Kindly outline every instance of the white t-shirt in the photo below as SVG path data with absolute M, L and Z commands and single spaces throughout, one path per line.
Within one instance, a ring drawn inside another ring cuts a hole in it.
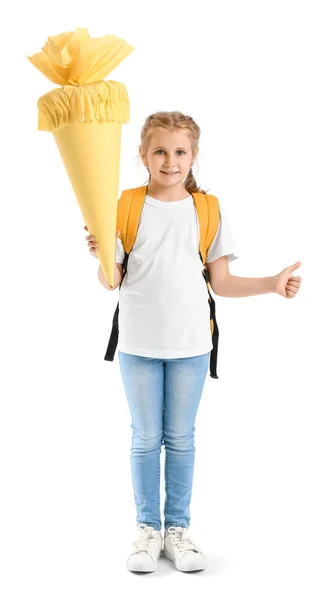
M 202 273 L 203 267 L 199 254 L 199 221 L 195 205 L 191 195 L 179 201 L 167 202 L 161 201 L 147 195 L 143 207 L 136 239 L 128 260 L 127 270 L 121 286 L 119 298 L 119 329 L 118 350 L 129 354 L 157 358 L 176 358 L 198 356 L 211 351 L 213 347 L 210 326 L 210 314 L 208 290 Z M 228 223 L 220 208 L 220 221 L 218 231 L 208 251 L 207 262 L 212 262 L 219 257 L 227 255 L 230 262 L 238 257 Z M 122 241 L 117 238 L 116 253 L 116 263 L 123 263 L 125 255 Z

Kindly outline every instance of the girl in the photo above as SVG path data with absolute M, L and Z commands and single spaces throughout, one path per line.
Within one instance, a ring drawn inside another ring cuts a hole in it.
M 127 561 L 128 570 L 149 572 L 155 571 L 160 554 L 173 561 L 178 570 L 189 571 L 205 569 L 205 555 L 189 535 L 190 509 L 194 464 L 194 424 L 206 376 L 212 344 L 209 322 L 207 287 L 204 283 L 199 255 L 199 238 L 198 223 L 192 193 L 200 190 L 191 171 L 197 154 L 200 130 L 192 118 L 177 112 L 160 112 L 147 117 L 141 133 L 140 156 L 149 173 L 149 179 L 135 243 L 129 257 L 129 266 L 120 291 L 119 336 L 119 363 L 132 421 L 131 466 L 139 536 Z M 227 264 L 237 258 L 228 223 L 221 209 L 219 228 L 206 256 L 211 288 L 219 296 L 240 297 L 275 292 L 287 298 L 295 297 L 300 287 L 302 278 L 291 276 L 300 263 L 284 269 L 278 276 L 255 279 L 231 276 Z M 99 279 L 106 289 L 116 289 L 122 281 L 125 252 L 117 231 L 115 286 L 110 288 L 99 266 Z M 164 542 L 161 535 L 160 492 L 160 455 L 162 443 L 165 447 L 165 475 Z M 98 243 L 91 234 L 87 238 L 91 254 L 97 256 Z

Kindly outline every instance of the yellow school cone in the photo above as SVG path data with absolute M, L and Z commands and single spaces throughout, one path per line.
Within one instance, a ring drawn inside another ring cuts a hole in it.
M 121 136 L 121 124 L 129 121 L 129 100 L 125 85 L 114 81 L 102 81 L 105 77 L 135 49 L 123 40 L 111 35 L 92 39 L 89 35 L 87 29 L 77 29 L 76 32 L 68 32 L 49 38 L 41 52 L 27 58 L 52 81 L 62 86 L 47 93 L 38 100 L 38 130 L 52 131 L 89 232 L 94 235 L 99 244 L 99 261 L 109 285 L 114 286 L 114 274 L 116 239 L 117 202 L 119 179 Z

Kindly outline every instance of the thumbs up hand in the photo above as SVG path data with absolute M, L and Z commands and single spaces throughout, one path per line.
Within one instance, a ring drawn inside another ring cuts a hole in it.
M 292 272 L 300 267 L 302 261 L 298 261 L 298 262 L 286 268 L 279 273 L 275 278 L 274 287 L 273 291 L 286 298 L 294 298 L 299 291 L 301 284 L 302 278 L 298 276 L 294 276 Z

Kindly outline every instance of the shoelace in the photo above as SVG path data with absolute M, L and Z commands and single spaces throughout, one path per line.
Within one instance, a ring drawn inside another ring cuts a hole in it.
M 179 551 L 184 551 L 189 550 L 202 553 L 200 549 L 198 548 L 189 535 L 187 529 L 180 527 L 176 527 L 172 526 L 168 528 L 168 532 L 171 536 L 172 544 L 177 547 Z
M 138 528 L 141 534 L 139 538 L 132 543 L 136 548 L 135 553 L 146 552 L 152 549 L 152 547 L 157 540 L 160 535 L 160 532 L 153 529 L 153 527 L 140 524 L 139 523 Z

